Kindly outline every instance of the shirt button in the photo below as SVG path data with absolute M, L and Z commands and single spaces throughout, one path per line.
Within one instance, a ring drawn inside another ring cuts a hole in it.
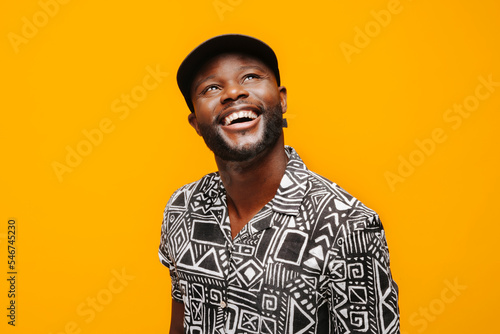
M 225 307 L 226 309 L 227 304 L 223 301 L 220 302 L 220 307 L 224 309 Z

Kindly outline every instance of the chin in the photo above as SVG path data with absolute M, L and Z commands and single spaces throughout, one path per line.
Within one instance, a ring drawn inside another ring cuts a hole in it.
M 281 106 L 279 105 L 269 112 L 264 114 L 265 116 L 261 123 L 261 126 L 256 133 L 245 133 L 245 132 L 233 139 L 229 137 L 215 127 L 207 124 L 200 124 L 199 128 L 203 138 L 208 148 L 213 152 L 216 157 L 225 161 L 243 162 L 250 160 L 266 150 L 273 148 L 282 135 L 283 131 L 282 124 L 283 124 Z

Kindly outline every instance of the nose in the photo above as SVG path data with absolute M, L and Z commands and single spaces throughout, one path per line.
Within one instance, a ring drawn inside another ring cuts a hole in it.
M 224 89 L 223 94 L 221 94 L 221 103 L 224 104 L 228 102 L 235 101 L 241 98 L 245 98 L 249 96 L 248 92 L 242 85 L 237 82 L 232 82 L 228 84 L 227 84 L 225 88 Z

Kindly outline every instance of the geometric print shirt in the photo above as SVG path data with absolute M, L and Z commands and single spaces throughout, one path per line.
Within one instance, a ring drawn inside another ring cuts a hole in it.
M 208 174 L 198 181 L 181 187 L 172 195 L 165 209 L 159 252 L 160 261 L 169 268 L 172 281 L 172 298 L 184 304 L 184 333 L 277 333 L 303 334 L 336 333 L 399 333 L 398 288 L 391 275 L 388 249 L 383 228 L 377 214 L 334 183 L 308 170 L 293 148 L 286 146 L 289 161 L 276 194 L 243 228 L 232 240 L 226 202 L 226 193 L 218 173 Z

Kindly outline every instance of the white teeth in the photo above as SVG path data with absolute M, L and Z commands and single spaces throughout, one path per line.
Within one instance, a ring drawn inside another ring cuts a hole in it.
M 244 111 L 235 112 L 227 116 L 224 120 L 224 125 L 226 126 L 230 124 L 235 120 L 241 118 L 246 118 L 255 119 L 258 117 L 256 113 L 253 111 L 248 110 L 244 110 Z

